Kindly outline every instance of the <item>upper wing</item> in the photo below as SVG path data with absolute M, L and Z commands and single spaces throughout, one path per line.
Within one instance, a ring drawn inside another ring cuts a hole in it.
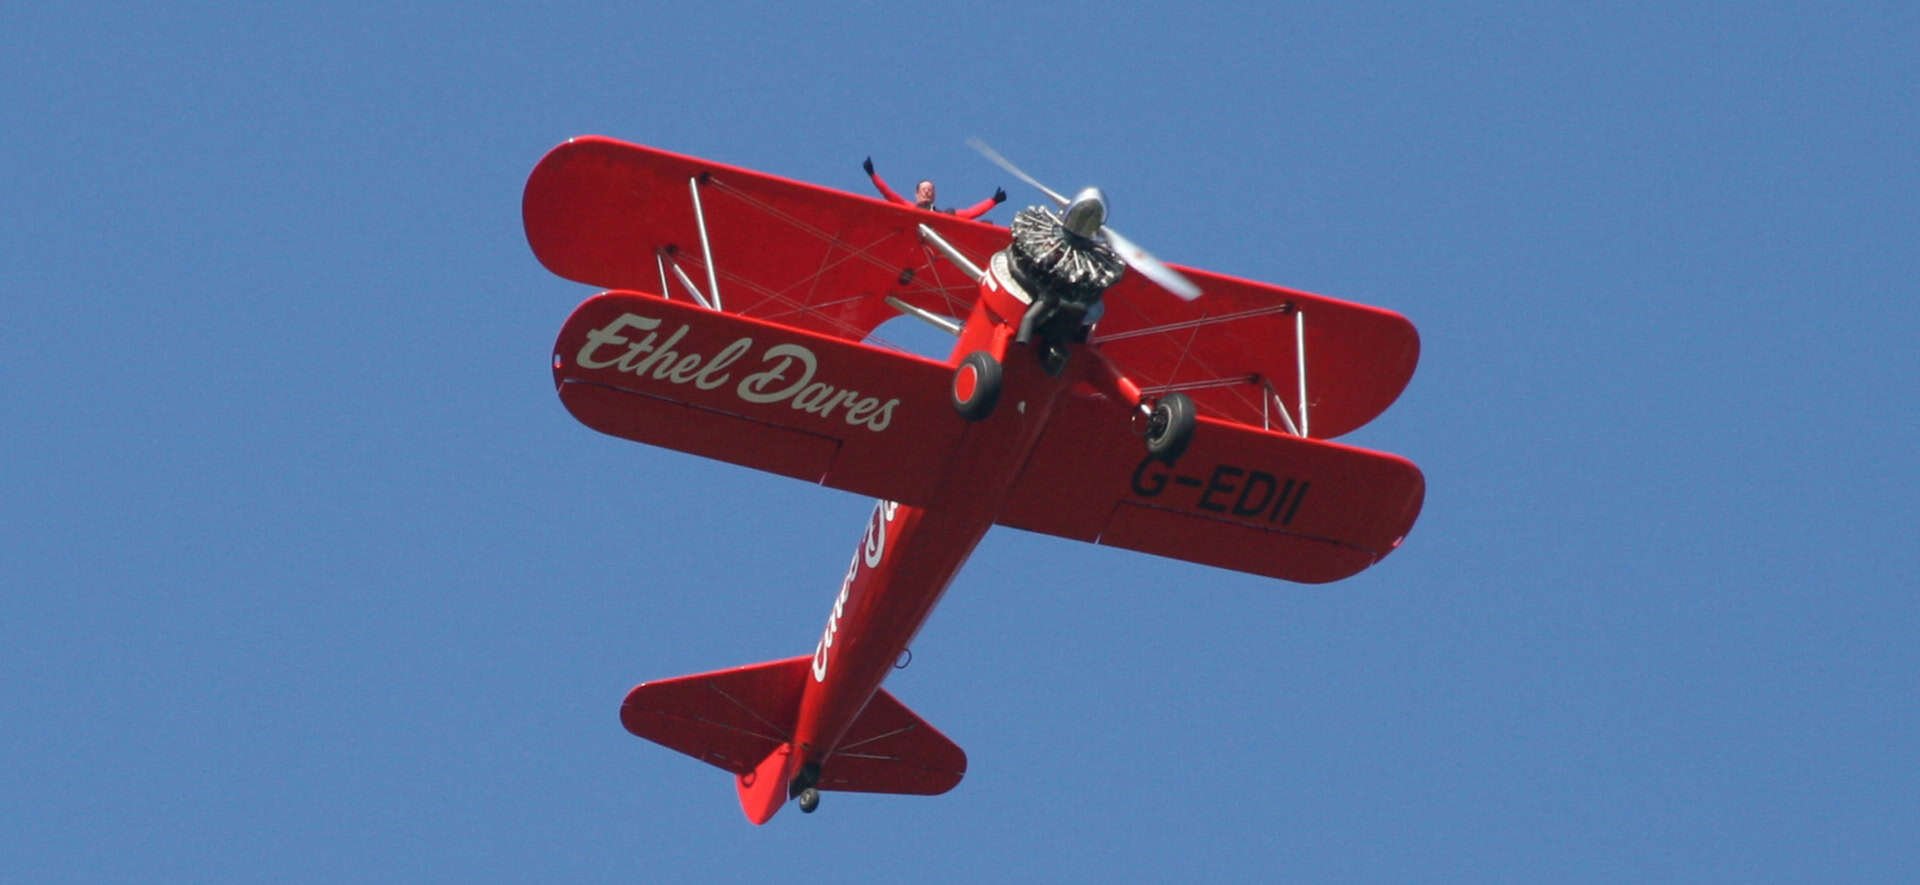
M 965 429 L 948 398 L 951 368 L 920 357 L 632 292 L 607 292 L 584 301 L 563 325 L 554 349 L 554 377 L 563 403 L 580 421 L 602 432 L 904 503 L 926 504 L 950 451 Z
M 1306 436 L 1336 438 L 1369 422 L 1393 403 L 1413 376 L 1420 350 L 1417 330 L 1403 315 L 1387 310 L 1186 267 L 1177 267 L 1203 289 L 1203 297 L 1189 302 L 1167 296 L 1137 276 L 1128 274 L 1103 296 L 1106 312 L 1091 338 L 1146 391 L 1186 390 L 1204 414 L 1255 426 L 1283 426 L 1282 409 Z M 1306 408 L 1301 409 L 1303 352 Z
M 530 245 L 542 264 L 563 277 L 605 288 L 673 292 L 685 287 L 662 279 L 662 267 L 678 263 L 703 291 L 709 285 L 699 217 L 703 217 L 724 311 L 857 341 L 897 314 L 883 302 L 888 294 L 941 315 L 966 317 L 978 292 L 973 281 L 935 257 L 921 241 L 916 226 L 926 223 L 979 265 L 1008 241 L 1004 228 L 899 205 L 722 164 L 596 136 L 582 136 L 553 148 L 530 174 L 523 197 L 523 220 Z M 696 180 L 700 210 L 696 217 L 694 188 Z
M 668 293 L 685 288 L 667 275 L 676 263 L 703 289 L 709 287 L 694 181 L 725 311 L 856 341 L 896 314 L 883 302 L 890 295 L 939 314 L 964 318 L 977 294 L 972 282 L 940 260 L 920 241 L 916 226 L 926 223 L 980 266 L 1009 240 L 1003 228 L 597 136 L 582 136 L 553 148 L 531 173 L 523 197 L 524 226 L 533 251 L 554 273 L 592 285 Z M 1094 336 L 1108 355 L 1147 390 L 1187 389 L 1205 415 L 1264 426 L 1280 426 L 1282 409 L 1311 436 L 1330 439 L 1363 425 L 1389 406 L 1409 382 L 1420 352 L 1417 333 L 1407 319 L 1391 311 L 1177 265 L 1206 295 L 1191 303 L 1168 297 L 1134 274 L 1126 276 L 1106 294 L 1106 313 Z M 1303 339 L 1307 408 L 1300 409 Z
M 1071 395 L 1060 403 L 998 520 L 1003 525 L 1311 584 L 1334 581 L 1363 570 L 1398 546 L 1419 514 L 1424 498 L 1424 479 L 1417 467 L 1397 456 L 1202 418 L 1185 453 L 1170 467 L 1147 457 L 1121 409 L 1098 397 Z

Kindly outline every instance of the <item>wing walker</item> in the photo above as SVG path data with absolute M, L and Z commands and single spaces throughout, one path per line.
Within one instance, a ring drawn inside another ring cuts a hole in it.
M 1054 203 L 1017 212 L 1009 229 L 609 139 L 581 136 L 554 148 L 531 172 L 522 203 L 527 237 L 536 256 L 559 276 L 606 289 L 578 306 L 560 330 L 552 361 L 560 400 L 585 425 L 613 435 L 877 497 L 812 654 L 641 684 L 627 694 L 620 717 L 630 732 L 731 772 L 745 816 L 761 825 L 790 800 L 812 813 L 826 790 L 939 795 L 964 777 L 966 754 L 881 685 L 985 533 L 997 524 L 1300 582 L 1331 582 L 1365 569 L 1401 544 L 1425 497 L 1422 473 L 1404 458 L 1329 441 L 1370 421 L 1393 402 L 1412 375 L 1420 346 L 1413 325 L 1395 312 L 1163 263 L 1107 225 L 1108 199 L 1093 187 L 1069 197 L 1048 189 L 984 145 L 974 147 Z M 914 316 L 956 336 L 947 361 L 930 360 L 872 340 L 873 329 L 896 315 Z

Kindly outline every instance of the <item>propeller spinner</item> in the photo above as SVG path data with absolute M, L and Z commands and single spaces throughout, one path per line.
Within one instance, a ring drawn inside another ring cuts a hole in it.
M 1060 209 L 1061 224 L 1067 230 L 1079 236 L 1103 241 L 1112 248 L 1125 263 L 1164 289 L 1184 300 L 1192 300 L 1201 294 L 1198 286 L 1104 222 L 1109 209 L 1104 193 L 1096 187 L 1086 187 L 1070 199 L 1051 189 L 1026 173 L 978 138 L 969 138 L 968 145 L 1013 176 L 1034 187 L 1053 200 Z

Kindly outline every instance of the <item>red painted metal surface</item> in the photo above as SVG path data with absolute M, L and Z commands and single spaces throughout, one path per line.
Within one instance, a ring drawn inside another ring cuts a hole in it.
M 666 251 L 704 286 L 705 262 L 689 184 L 697 178 L 724 307 L 727 312 L 857 341 L 895 314 L 883 301 L 889 295 L 943 315 L 965 318 L 978 294 L 974 285 L 920 242 L 917 225 L 927 224 L 979 265 L 1007 243 L 1007 229 L 598 136 L 582 136 L 556 147 L 537 164 L 523 193 L 523 217 L 530 246 L 544 265 L 563 277 L 605 288 L 657 292 L 662 289 L 656 255 Z M 1171 298 L 1131 272 L 1108 291 L 1096 339 L 1107 339 L 1101 350 L 1144 388 L 1239 379 L 1248 383 L 1189 391 L 1205 415 L 1259 425 L 1267 411 L 1263 392 L 1269 385 L 1292 410 L 1298 406 L 1298 358 L 1293 307 L 1304 315 L 1311 434 L 1333 439 L 1367 423 L 1391 405 L 1410 380 L 1419 359 L 1419 336 L 1408 319 L 1392 311 L 1175 264 L 1207 293 L 1192 303 Z
M 947 365 L 904 353 L 636 293 L 605 293 L 582 304 L 562 327 L 554 352 L 554 376 L 563 402 L 582 423 L 617 436 L 694 453 L 871 496 L 925 504 L 965 425 L 946 400 L 953 369 Z
M 990 513 L 991 520 L 1008 526 L 1296 581 L 1319 583 L 1350 576 L 1390 552 L 1410 529 L 1423 501 L 1424 481 L 1416 466 L 1395 456 L 1204 418 L 1192 446 L 1173 471 L 1148 461 L 1129 412 L 1072 377 L 1035 446 L 983 461 L 968 452 L 995 423 L 969 425 L 950 404 L 954 365 L 635 293 L 606 293 L 586 301 L 564 325 L 556 345 L 554 374 L 562 400 L 582 423 L 611 434 L 909 505 L 953 507 L 940 499 L 942 482 L 957 473 L 974 489 L 979 477 L 1020 468 L 1008 498 Z M 988 318 L 966 328 L 957 352 L 1005 353 L 1007 326 Z M 1018 408 L 1038 360 L 1022 349 L 1008 358 L 1004 408 Z M 1099 363 L 1076 357 L 1069 363 L 1093 372 Z
M 1037 346 L 1011 341 L 1023 304 L 992 270 L 972 292 L 928 286 L 903 231 L 930 218 L 964 250 L 983 254 L 1005 244 L 1005 231 L 608 140 L 584 139 L 557 148 L 536 170 L 525 197 L 528 236 L 541 260 L 563 275 L 608 285 L 644 285 L 663 243 L 687 261 L 691 222 L 655 205 L 675 179 L 705 176 L 707 214 L 717 256 L 738 249 L 745 272 L 721 275 L 724 312 L 633 290 L 603 293 L 584 302 L 562 326 L 552 366 L 561 400 L 580 421 L 603 432 L 878 497 L 811 655 L 637 685 L 621 708 L 629 731 L 733 773 L 744 814 L 757 825 L 770 819 L 798 789 L 934 794 L 956 786 L 967 768 L 962 750 L 880 687 L 984 534 L 994 523 L 1308 583 L 1337 580 L 1367 567 L 1396 548 L 1420 512 L 1425 480 L 1404 458 L 1253 427 L 1246 406 L 1209 398 L 1190 446 L 1173 465 L 1149 457 L 1135 428 L 1140 392 L 1157 366 L 1177 380 L 1187 364 L 1272 367 L 1270 311 L 1234 322 L 1065 347 L 1064 371 L 1047 372 Z M 1315 317 L 1308 362 L 1338 376 L 1325 381 L 1347 405 L 1329 407 L 1336 424 L 1367 421 L 1396 396 L 1417 355 L 1417 337 L 1398 315 L 1265 286 L 1189 271 L 1224 313 L 1249 311 L 1234 292 L 1290 298 Z M 889 315 L 881 293 L 967 319 L 945 363 L 861 343 L 858 338 Z M 997 406 L 980 420 L 962 420 L 954 404 L 982 379 L 955 369 L 976 350 L 997 359 L 1002 377 Z M 1133 309 L 1134 323 L 1183 322 L 1182 303 L 1156 292 L 1115 288 L 1107 294 L 1151 305 Z M 828 259 L 788 245 L 795 227 L 817 232 Z M 1176 356 L 1168 347 L 1203 330 L 1209 343 Z M 727 199 L 752 207 L 761 227 L 730 213 Z M 775 279 L 812 260 L 812 278 Z M 1360 358 L 1368 347 L 1385 348 L 1378 363 Z M 1113 330 L 1115 307 L 1099 334 Z

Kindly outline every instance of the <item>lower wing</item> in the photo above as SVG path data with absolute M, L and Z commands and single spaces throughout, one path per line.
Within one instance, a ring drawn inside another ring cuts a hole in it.
M 1202 417 L 1186 451 L 1173 466 L 1147 457 L 1124 412 L 1100 397 L 1071 396 L 1060 404 L 998 521 L 1012 527 L 1299 582 L 1322 583 L 1345 578 L 1370 566 L 1399 546 L 1418 515 L 1424 499 L 1424 477 L 1413 463 L 1396 456 Z
M 611 435 L 697 454 L 900 503 L 924 505 L 965 425 L 945 396 L 952 368 L 917 356 L 632 292 L 607 292 L 585 301 L 564 324 L 554 350 L 554 376 L 563 404 L 584 424 Z
M 921 357 L 633 292 L 607 292 L 583 302 L 562 328 L 554 353 L 555 380 L 566 408 L 589 427 L 627 439 L 668 447 L 900 503 L 927 505 L 967 427 L 947 397 L 952 368 Z M 1393 550 L 1410 529 L 1424 501 L 1424 479 L 1416 466 L 1395 456 L 1203 417 L 1175 466 L 1149 459 L 1124 410 L 1097 396 L 1070 394 L 1058 406 L 997 521 L 1018 528 L 1300 582 L 1329 582 L 1357 573 Z

